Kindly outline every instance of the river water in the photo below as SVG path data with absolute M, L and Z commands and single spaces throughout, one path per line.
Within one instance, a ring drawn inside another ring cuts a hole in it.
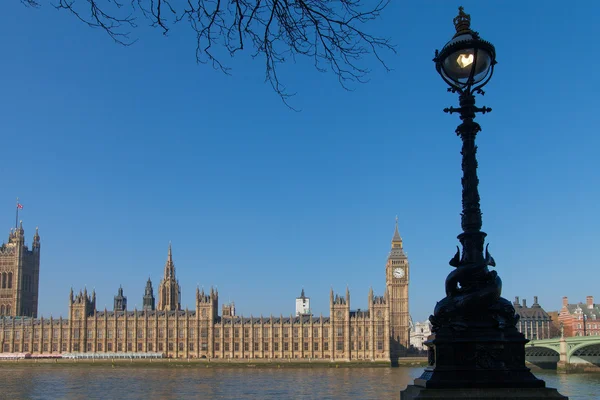
M 129 368 L 104 366 L 25 366 L 21 365 L 9 366 L 4 365 L 0 370 L 0 399 L 63 399 L 67 400 L 102 399 L 155 399 L 164 400 L 187 399 L 322 399 L 399 399 L 399 392 L 421 374 L 422 368 L 292 368 L 274 369 L 252 368 L 187 368 L 161 367 L 157 368 L 133 367 Z M 600 399 L 600 374 L 581 374 L 559 375 L 552 371 L 536 371 L 536 375 L 545 380 L 548 386 L 558 388 L 560 393 L 568 396 L 572 400 Z

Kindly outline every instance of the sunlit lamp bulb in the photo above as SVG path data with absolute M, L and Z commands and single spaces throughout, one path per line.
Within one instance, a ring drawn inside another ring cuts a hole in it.
M 457 59 L 458 64 L 461 68 L 465 68 L 469 66 L 473 63 L 474 58 L 473 54 L 467 54 L 469 55 L 464 54 L 460 54 Z

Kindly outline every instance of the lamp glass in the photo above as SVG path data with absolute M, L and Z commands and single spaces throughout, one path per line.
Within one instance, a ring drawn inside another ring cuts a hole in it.
M 466 48 L 457 50 L 446 57 L 443 61 L 443 70 L 445 75 L 451 80 L 460 84 L 467 84 L 473 68 L 475 69 L 473 76 L 472 84 L 476 84 L 482 81 L 487 75 L 491 65 L 491 56 L 489 52 L 482 49 Z

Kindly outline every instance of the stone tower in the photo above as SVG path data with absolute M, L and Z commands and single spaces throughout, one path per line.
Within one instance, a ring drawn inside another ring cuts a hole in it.
M 81 289 L 75 296 L 71 287 L 69 299 L 69 318 L 68 327 L 69 333 L 67 337 L 69 338 L 67 348 L 67 352 L 81 352 L 86 351 L 86 342 L 88 339 L 88 327 L 89 317 L 94 315 L 96 311 L 96 300 L 95 289 L 92 294 L 93 295 L 89 296 L 86 287 L 82 293 Z M 93 339 L 92 335 L 89 339 Z
M 383 296 L 375 296 L 372 288 L 370 288 L 368 297 L 369 309 L 371 320 L 371 329 L 373 340 L 372 346 L 370 348 L 369 355 L 372 360 L 374 360 L 376 351 L 383 351 L 389 357 L 389 350 L 390 343 L 388 333 L 390 331 L 389 312 L 389 307 L 387 289 Z
M 409 274 L 409 265 L 407 257 L 403 250 L 403 246 L 402 239 L 398 230 L 398 218 L 396 218 L 395 230 L 391 244 L 391 250 L 389 254 L 386 266 L 386 289 L 388 297 L 388 301 L 390 320 L 390 355 L 392 362 L 396 361 L 398 357 L 404 356 L 409 346 L 409 311 L 408 296 Z
M 70 319 L 75 319 L 75 320 L 86 317 L 91 316 L 95 313 L 96 309 L 96 297 L 95 290 L 93 290 L 92 294 L 88 296 L 87 288 L 84 288 L 83 293 L 80 289 L 79 294 L 74 295 L 72 287 L 70 293 L 70 300 L 69 315 Z
M 235 312 L 235 304 L 234 302 L 230 302 L 222 305 L 222 316 L 225 317 L 232 317 L 236 315 Z
M 155 298 L 153 294 L 153 289 L 151 280 L 149 278 L 146 285 L 145 292 L 143 299 L 143 311 L 154 311 L 155 309 Z
M 201 291 L 197 287 L 196 294 L 196 311 L 199 316 L 201 320 L 215 320 L 218 316 L 218 290 L 214 290 L 211 286 L 210 293 L 205 293 L 203 288 Z
M 25 244 L 24 230 L 21 220 L 19 228 L 11 229 L 7 243 L 3 243 L 0 247 L 0 316 L 28 316 L 36 318 L 38 310 L 39 276 L 40 254 L 40 239 L 37 227 L 34 235 L 31 251 Z
M 159 288 L 159 294 L 158 311 L 168 311 L 181 310 L 180 300 L 181 296 L 179 283 L 176 279 L 174 264 L 172 258 L 172 252 L 171 243 L 169 243 L 167 263 L 165 265 L 163 278 L 160 283 Z
M 350 325 L 350 295 L 348 287 L 346 289 L 346 296 L 335 295 L 332 288 L 330 292 L 330 320 L 331 328 L 329 334 L 330 349 L 332 358 L 342 358 L 346 360 L 350 360 L 350 343 L 349 339 Z
M 127 297 L 123 295 L 123 290 L 121 285 L 118 290 L 118 292 L 116 296 L 114 296 L 114 306 L 113 310 L 116 311 L 126 311 L 127 309 Z

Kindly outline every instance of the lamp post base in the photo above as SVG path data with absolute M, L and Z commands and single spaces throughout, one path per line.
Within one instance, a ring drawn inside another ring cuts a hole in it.
M 415 379 L 415 385 L 427 388 L 541 388 L 545 387 L 545 382 L 535 377 L 525 365 L 525 355 L 524 346 L 528 341 L 515 327 L 507 327 L 503 329 L 484 327 L 471 327 L 465 330 L 459 331 L 449 328 L 443 327 L 436 333 L 430 336 L 427 342 L 429 349 L 429 365 L 420 378 Z
M 447 327 L 440 328 L 435 334 L 430 336 L 426 343 L 429 347 L 429 365 L 420 377 L 415 379 L 414 383 L 401 392 L 401 400 L 434 399 L 458 400 L 475 399 L 503 400 L 508 399 L 538 400 L 547 399 L 568 399 L 554 389 L 545 387 L 545 382 L 535 377 L 525 365 L 525 354 L 524 347 L 528 340 L 514 327 L 494 328 L 472 324 L 469 329 L 458 330 Z
M 485 400 L 568 400 L 568 397 L 561 395 L 556 389 L 548 388 L 475 388 L 449 389 L 431 389 L 413 385 L 409 385 L 405 390 L 400 393 L 400 400 L 468 400 L 472 399 Z

